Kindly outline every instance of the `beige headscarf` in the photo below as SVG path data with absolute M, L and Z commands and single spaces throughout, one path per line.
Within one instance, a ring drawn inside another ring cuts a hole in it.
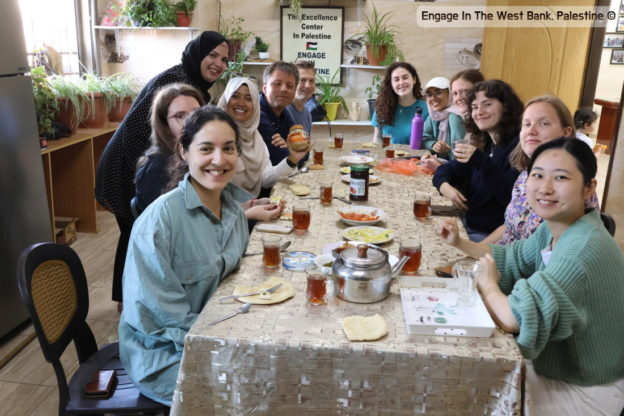
M 258 130 L 260 118 L 259 92 L 255 82 L 245 77 L 238 77 L 230 79 L 224 92 L 218 102 L 218 107 L 226 111 L 227 104 L 235 92 L 239 89 L 241 85 L 246 85 L 249 89 L 252 98 L 253 108 L 253 116 L 248 120 L 243 123 L 236 121 L 237 126 L 238 124 L 242 151 L 239 157 L 236 172 L 232 182 L 256 196 L 259 194 L 262 182 L 262 176 L 268 157 L 268 153 L 263 139 Z

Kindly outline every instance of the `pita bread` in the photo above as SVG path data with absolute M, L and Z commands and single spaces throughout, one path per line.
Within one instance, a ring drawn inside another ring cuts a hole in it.
M 377 144 L 376 144 L 372 142 L 365 142 L 367 143 L 363 143 L 362 146 L 364 148 L 376 148 L 378 147 Z
M 298 184 L 294 184 L 289 186 L 289 188 L 294 195 L 299 196 L 305 196 L 310 194 L 310 189 L 306 185 Z
M 396 150 L 395 152 L 395 156 L 399 157 L 403 156 L 407 156 L 409 153 L 408 151 L 402 150 Z
M 324 166 L 319 164 L 313 164 L 309 166 L 310 171 L 311 170 L 323 170 L 324 168 Z
M 344 318 L 343 323 L 343 328 L 347 337 L 351 341 L 370 341 L 379 339 L 385 336 L 388 332 L 388 328 L 384 319 L 381 315 L 377 314 L 369 317 L 359 316 L 355 315 Z
M 294 290 L 291 284 L 284 279 L 273 276 L 268 280 L 258 286 L 250 287 L 239 285 L 234 288 L 233 295 L 244 294 L 268 289 L 280 283 L 283 285 L 278 290 L 272 293 L 264 293 L 257 295 L 237 298 L 237 300 L 244 303 L 261 304 L 273 304 L 278 303 L 290 298 L 294 295 Z

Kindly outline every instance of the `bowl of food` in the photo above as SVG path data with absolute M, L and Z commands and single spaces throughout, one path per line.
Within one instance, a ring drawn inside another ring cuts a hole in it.
M 342 207 L 336 211 L 339 218 L 348 225 L 358 226 L 356 225 L 372 225 L 386 220 L 386 215 L 383 210 L 369 206 L 349 206 L 347 207 Z
M 327 273 L 331 272 L 332 267 L 335 260 L 334 256 L 330 254 L 319 254 L 321 255 L 317 255 L 314 259 L 314 264 L 325 272 Z

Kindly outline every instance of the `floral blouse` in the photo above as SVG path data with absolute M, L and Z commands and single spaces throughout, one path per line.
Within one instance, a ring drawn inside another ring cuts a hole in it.
M 528 203 L 526 193 L 526 185 L 528 173 L 525 169 L 518 177 L 512 189 L 512 198 L 505 212 L 505 223 L 506 227 L 503 237 L 497 244 L 502 245 L 510 244 L 514 241 L 528 238 L 537 228 L 543 221 L 533 210 Z M 586 207 L 592 207 L 599 211 L 599 201 L 595 192 L 590 199 L 585 202 Z

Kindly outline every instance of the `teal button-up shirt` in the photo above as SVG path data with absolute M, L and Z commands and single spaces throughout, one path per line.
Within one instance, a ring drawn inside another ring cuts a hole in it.
M 187 175 L 178 187 L 155 200 L 136 221 L 131 234 L 123 276 L 123 311 L 119 325 L 120 356 L 130 378 L 144 395 L 170 406 L 183 350 L 185 336 L 198 315 L 221 281 L 236 269 L 247 246 L 249 235 L 245 214 L 237 201 L 245 200 L 245 191 L 229 183 L 221 193 L 222 207 L 222 217 L 220 221 L 201 202 L 199 196 L 191 184 Z

